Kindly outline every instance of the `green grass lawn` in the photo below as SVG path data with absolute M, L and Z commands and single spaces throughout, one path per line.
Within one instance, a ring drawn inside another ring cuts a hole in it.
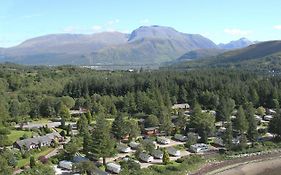
M 15 130 L 11 130 L 11 134 L 8 135 L 9 143 L 13 143 L 18 140 L 19 140 L 19 138 L 23 136 L 25 134 L 27 134 L 28 137 L 31 137 L 33 132 L 31 131 L 27 131 Z
M 40 152 L 34 153 L 32 154 L 36 160 L 41 156 L 45 156 L 46 155 L 55 149 L 56 148 L 47 148 L 47 149 Z M 29 164 L 30 158 L 29 156 L 28 158 L 22 159 L 18 161 L 17 166 L 19 168 L 20 168 Z
M 33 122 L 31 123 L 38 124 L 46 124 L 50 122 L 50 120 L 45 118 L 41 118 L 41 119 L 31 121 Z

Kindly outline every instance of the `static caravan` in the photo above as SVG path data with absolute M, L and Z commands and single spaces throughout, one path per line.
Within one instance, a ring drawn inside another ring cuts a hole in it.
M 109 171 L 117 174 L 120 173 L 121 169 L 121 166 L 117 164 L 113 163 L 109 163 L 106 165 L 106 169 Z
M 64 169 L 71 170 L 72 170 L 72 167 L 73 163 L 69 161 L 64 160 L 59 162 L 59 167 Z
M 139 146 L 141 144 L 134 141 L 131 141 L 129 144 L 129 146 L 133 149 L 137 149 Z
M 126 145 L 122 144 L 120 144 L 117 146 L 117 150 L 122 153 L 128 153 L 132 151 L 130 147 Z
M 179 141 L 184 142 L 188 140 L 187 136 L 185 136 L 180 134 L 176 134 L 175 133 L 174 138 Z
M 139 157 L 140 160 L 149 163 L 147 162 L 151 162 L 155 159 L 153 157 L 146 153 L 141 153 L 140 152 Z
M 163 157 L 163 152 L 160 150 L 156 150 L 152 151 L 152 156 L 157 159 L 162 159 Z
M 168 152 L 171 156 L 180 157 L 181 154 L 179 150 L 178 150 L 173 147 L 168 147 L 167 150 Z
M 157 137 L 157 142 L 161 144 L 168 145 L 166 144 L 170 144 L 170 140 L 168 138 L 162 137 Z
M 209 149 L 208 145 L 202 143 L 200 144 L 195 144 L 190 146 L 190 150 L 195 153 L 205 152 L 209 150 Z

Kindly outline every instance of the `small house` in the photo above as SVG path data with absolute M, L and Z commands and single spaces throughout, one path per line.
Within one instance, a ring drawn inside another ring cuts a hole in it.
M 59 133 L 55 132 L 53 133 L 47 134 L 43 136 L 39 136 L 31 138 L 23 139 L 25 140 L 20 140 L 16 141 L 13 145 L 14 147 L 22 150 L 23 149 L 29 150 L 39 148 L 45 146 L 50 146 L 56 142 L 60 142 L 64 140 L 64 139 Z
M 170 140 L 168 138 L 162 137 L 157 137 L 157 142 L 161 144 L 168 145 L 166 144 L 170 144 Z
M 172 107 L 172 109 L 185 109 L 185 110 L 190 108 L 190 105 L 186 103 L 182 103 L 184 104 L 174 104 Z
M 113 163 L 108 163 L 106 166 L 107 171 L 113 172 L 114 173 L 119 174 L 121 170 L 121 166 L 119 164 Z
M 168 146 L 167 151 L 169 154 L 169 155 L 177 157 L 180 157 L 181 154 L 179 150 L 178 150 L 173 147 L 169 147 Z
M 144 128 L 144 134 L 148 136 L 154 136 L 158 134 L 159 132 L 159 127 L 151 127 L 147 128 Z
M 163 152 L 160 150 L 153 150 L 151 154 L 154 158 L 158 159 L 162 159 L 163 157 Z
M 151 162 L 155 159 L 153 157 L 146 153 L 140 153 L 139 155 L 139 159 L 144 162 L 148 162 L 146 163 Z
M 176 134 L 175 133 L 174 138 L 179 141 L 184 142 L 188 140 L 187 136 L 185 136 L 180 134 Z
M 200 144 L 195 144 L 190 146 L 190 150 L 195 153 L 199 153 L 208 151 L 209 149 L 208 145 L 202 143 Z

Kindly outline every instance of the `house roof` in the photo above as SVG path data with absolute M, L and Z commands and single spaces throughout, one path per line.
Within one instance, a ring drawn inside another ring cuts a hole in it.
M 150 131 L 155 130 L 160 128 L 158 127 L 150 127 L 148 128 L 144 128 L 145 131 Z
M 186 103 L 182 103 L 184 104 L 174 104 L 172 107 L 172 109 L 181 109 L 190 108 L 190 105 Z
M 52 133 L 42 136 L 35 137 L 22 140 L 16 141 L 16 144 L 18 144 L 18 146 L 23 147 L 24 145 L 29 148 L 30 146 L 30 145 L 34 144 L 45 143 L 50 143 L 57 137 L 61 137 L 61 135 L 59 133 L 55 132 L 53 133 Z

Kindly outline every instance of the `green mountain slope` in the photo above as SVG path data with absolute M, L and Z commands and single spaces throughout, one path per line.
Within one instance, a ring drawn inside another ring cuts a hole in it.
M 249 47 L 232 51 L 227 52 L 214 57 L 208 58 L 202 60 L 187 62 L 181 64 L 173 65 L 173 67 L 178 68 L 184 69 L 189 68 L 212 67 L 229 67 L 236 68 L 259 69 L 270 70 L 274 69 L 277 70 L 281 70 L 281 41 L 267 41 L 269 42 L 264 42 L 249 46 Z
M 49 35 L 27 40 L 18 46 L 11 48 L 7 48 L 0 52 L 0 62 L 12 62 L 24 64 L 45 64 L 49 65 L 72 64 L 80 65 L 113 64 L 158 64 L 169 61 L 173 61 L 185 53 L 192 50 L 217 48 L 217 46 L 210 40 L 198 34 L 187 34 L 179 32 L 170 27 L 156 26 L 142 26 L 135 30 L 129 35 L 116 32 L 110 33 L 92 34 L 94 35 L 66 34 Z

